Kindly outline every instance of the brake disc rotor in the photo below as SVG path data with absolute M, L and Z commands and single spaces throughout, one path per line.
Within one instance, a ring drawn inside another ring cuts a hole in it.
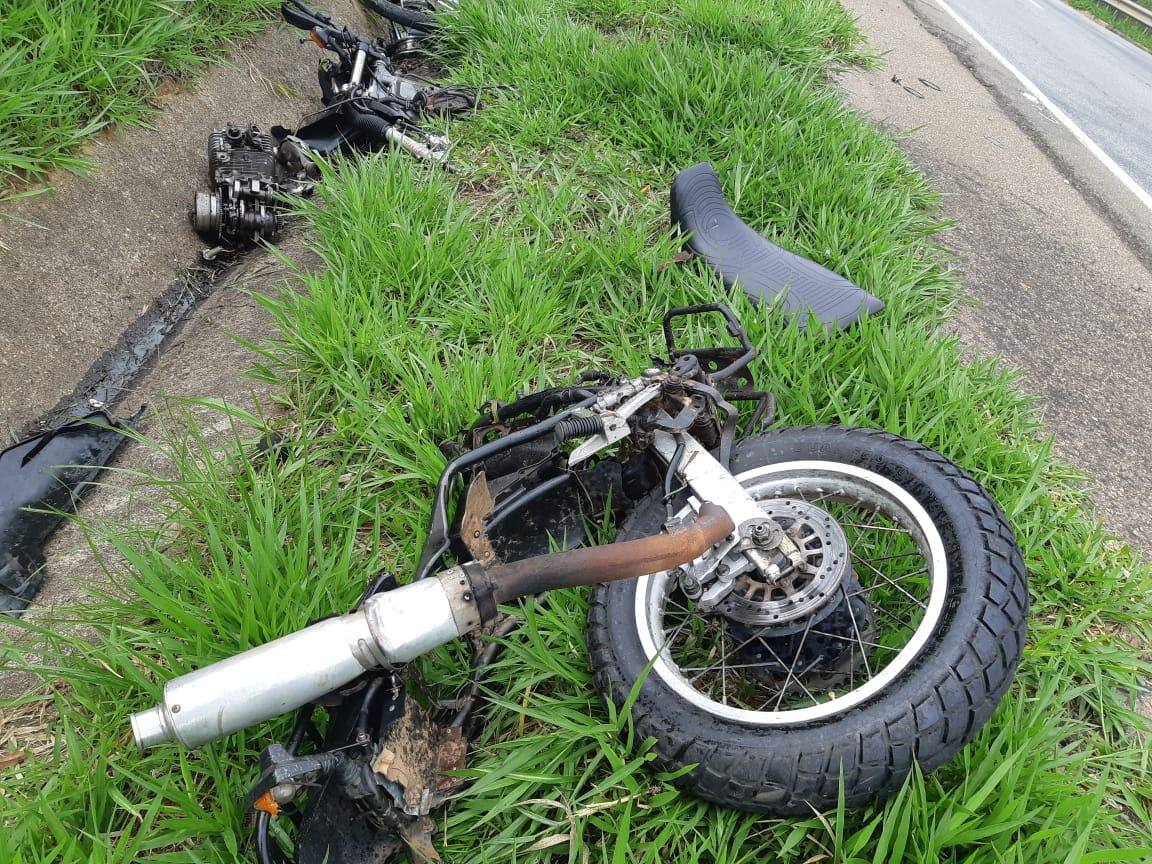
M 754 568 L 735 576 L 732 589 L 716 607 L 717 611 L 730 620 L 747 624 L 781 627 L 830 612 L 835 605 L 839 587 L 850 570 L 849 544 L 843 530 L 827 511 L 803 500 L 778 498 L 760 504 L 766 516 L 775 522 L 795 548 L 791 556 L 784 551 L 788 543 L 776 548 L 770 555 L 780 570 L 779 576 L 772 582 Z

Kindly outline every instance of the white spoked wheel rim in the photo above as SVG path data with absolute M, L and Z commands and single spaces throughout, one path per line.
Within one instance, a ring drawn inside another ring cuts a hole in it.
M 807 460 L 774 464 L 749 470 L 736 477 L 755 498 L 763 500 L 789 496 L 809 500 L 815 494 L 827 500 L 854 502 L 888 519 L 910 536 L 921 558 L 929 581 L 925 598 L 917 603 L 923 614 L 902 648 L 888 647 L 888 651 L 899 651 L 875 674 L 846 692 L 808 706 L 779 710 L 779 702 L 767 710 L 754 710 L 714 698 L 699 689 L 672 658 L 664 623 L 668 598 L 677 585 L 668 570 L 637 579 L 635 598 L 635 621 L 644 656 L 651 664 L 651 674 L 687 702 L 716 717 L 753 725 L 784 726 L 827 720 L 864 703 L 891 685 L 922 653 L 942 619 L 948 592 L 948 564 L 941 534 L 924 507 L 906 490 L 882 475 L 841 462 Z M 866 652 L 865 643 L 861 638 L 861 650 Z

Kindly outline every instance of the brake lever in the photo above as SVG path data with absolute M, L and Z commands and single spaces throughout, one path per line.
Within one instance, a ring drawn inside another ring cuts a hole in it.
M 330 24 L 332 19 L 330 14 L 322 11 L 313 10 L 300 0 L 285 0 L 286 4 L 293 6 L 303 13 L 325 24 Z

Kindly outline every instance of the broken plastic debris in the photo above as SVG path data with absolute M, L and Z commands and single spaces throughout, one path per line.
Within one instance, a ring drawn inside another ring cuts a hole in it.
M 104 411 L 96 411 L 59 427 L 24 440 L 0 452 L 0 613 L 18 613 L 26 608 L 41 587 L 44 560 L 42 548 L 67 513 L 73 512 L 87 488 L 124 442 L 127 424 L 116 421 Z

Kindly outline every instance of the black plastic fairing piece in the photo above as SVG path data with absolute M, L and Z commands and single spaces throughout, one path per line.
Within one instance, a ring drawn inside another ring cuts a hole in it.
M 879 313 L 884 307 L 884 303 L 841 276 L 812 261 L 775 245 L 744 223 L 730 207 L 713 167 L 707 163 L 700 163 L 680 172 L 674 181 L 671 193 L 671 221 L 685 236 L 685 248 L 704 260 L 718 273 L 729 288 L 737 285 L 753 299 L 779 304 L 793 321 L 805 328 L 810 312 L 829 330 L 848 327 L 865 315 Z
M 125 425 L 116 421 L 103 411 L 98 411 L 59 427 L 24 440 L 0 452 L 0 614 L 24 611 L 39 589 L 44 561 L 42 547 L 61 522 L 65 513 L 72 512 L 88 486 L 125 441 Z

